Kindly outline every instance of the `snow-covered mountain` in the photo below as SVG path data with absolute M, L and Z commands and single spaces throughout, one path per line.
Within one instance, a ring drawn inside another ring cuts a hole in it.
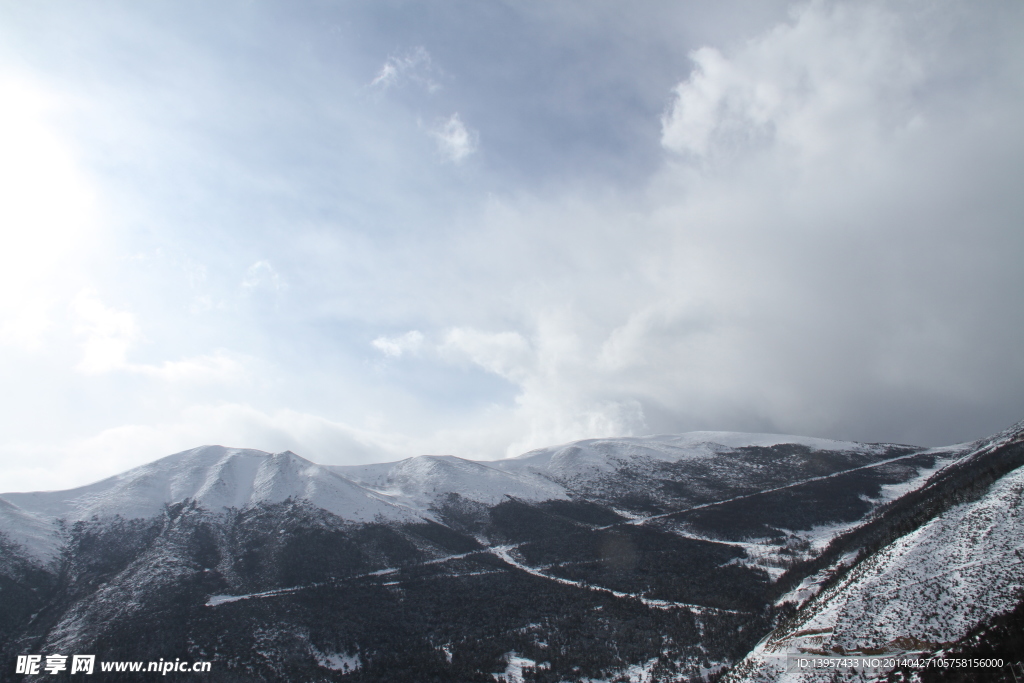
M 204 446 L 172 455 L 89 485 L 66 491 L 1 494 L 0 499 L 0 533 L 5 533 L 11 541 L 24 545 L 35 555 L 51 560 L 57 548 L 58 521 L 70 523 L 98 518 L 148 519 L 162 515 L 166 506 L 188 500 L 207 510 L 243 509 L 290 500 L 303 501 L 352 522 L 370 522 L 379 518 L 400 522 L 418 521 L 417 513 L 389 496 L 363 487 L 325 467 L 313 463 L 290 452 L 270 454 L 258 450 Z
M 733 461 L 714 463 L 714 459 L 743 449 L 798 445 L 812 452 L 840 453 L 849 456 L 878 456 L 892 446 L 834 441 L 797 436 L 719 432 L 694 432 L 680 435 L 584 440 L 534 451 L 503 461 L 474 461 L 451 456 L 422 455 L 391 463 L 351 466 L 319 466 L 289 451 L 273 454 L 251 449 L 205 446 L 174 454 L 89 485 L 65 491 L 0 494 L 0 533 L 41 559 L 53 560 L 59 548 L 59 522 L 70 523 L 98 518 L 148 519 L 161 515 L 165 507 L 188 500 L 207 510 L 246 509 L 261 504 L 302 501 L 351 522 L 436 520 L 435 506 L 451 495 L 485 505 L 495 505 L 509 498 L 534 502 L 565 500 L 580 493 L 607 499 L 607 488 L 619 494 L 632 488 L 648 491 L 646 479 L 657 476 L 668 465 L 699 463 L 727 470 L 741 465 Z M 739 471 L 716 473 L 719 485 L 741 478 Z
M 975 626 L 992 616 L 1011 611 L 1020 600 L 1024 585 L 1024 503 L 1024 470 L 1018 469 L 996 482 L 982 499 L 960 505 L 873 554 L 813 599 L 786 628 L 774 633 L 747 658 L 752 671 L 744 674 L 744 680 L 828 680 L 829 676 L 812 670 L 786 673 L 788 655 L 890 655 L 937 650 L 962 638 Z
M 761 641 L 728 678 L 735 681 L 829 681 L 835 672 L 789 667 L 794 657 L 866 655 L 886 659 L 947 650 L 981 624 L 1020 605 L 1024 594 L 1024 421 L 1008 431 L 972 445 L 969 455 L 917 493 L 941 511 L 909 532 L 899 536 L 836 577 L 825 589 L 810 597 L 788 622 Z M 1007 672 L 973 671 L 978 678 L 1001 676 Z
M 293 454 L 207 446 L 180 453 L 71 491 L 0 494 L 0 617 L 0 681 L 8 679 L 7 661 L 22 653 L 92 650 L 112 659 L 207 658 L 222 666 L 217 680 L 495 680 L 687 680 L 722 670 L 747 657 L 730 675 L 770 681 L 785 675 L 778 658 L 793 649 L 935 647 L 959 638 L 982 618 L 1013 607 L 1022 583 L 1020 531 L 1024 424 L 989 439 L 935 450 L 889 444 L 861 444 L 791 436 L 719 432 L 578 441 L 495 462 L 431 455 L 375 465 L 321 466 Z M 926 606 L 937 594 L 955 602 L 938 619 Z
M 669 462 L 712 457 L 718 454 L 736 449 L 754 447 L 766 448 L 781 445 L 799 445 L 815 451 L 842 451 L 880 453 L 889 445 L 848 442 L 792 435 L 713 431 L 698 431 L 675 435 L 589 439 L 534 450 L 517 457 L 495 462 L 496 466 L 515 469 L 526 468 L 544 470 L 564 476 L 575 476 L 588 467 L 607 471 L 614 468 L 611 463 L 627 460 L 646 459 Z
M 382 495 L 387 496 L 427 513 L 437 500 L 453 494 L 481 504 L 495 505 L 509 497 L 534 502 L 568 498 L 568 489 L 542 474 L 529 471 L 510 471 L 501 467 L 501 463 L 473 461 L 451 456 L 424 455 L 393 463 L 353 466 L 333 466 L 330 470 Z

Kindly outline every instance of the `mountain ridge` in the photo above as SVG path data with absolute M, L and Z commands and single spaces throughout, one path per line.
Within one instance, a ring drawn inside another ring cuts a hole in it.
M 188 499 L 211 509 L 245 508 L 259 502 L 280 502 L 287 499 L 310 500 L 313 504 L 354 522 L 368 522 L 380 517 L 394 521 L 435 520 L 431 507 L 439 496 L 453 494 L 470 501 L 492 505 L 508 496 L 535 501 L 570 498 L 569 482 L 585 487 L 593 480 L 617 471 L 616 466 L 643 458 L 667 463 L 710 458 L 736 448 L 774 446 L 782 443 L 855 452 L 871 452 L 894 444 L 865 444 L 797 436 L 733 432 L 692 432 L 678 435 L 586 439 L 528 452 L 514 458 L 488 461 L 471 460 L 448 455 L 422 455 L 395 462 L 364 465 L 319 465 L 288 451 L 272 453 L 251 449 L 206 445 L 169 455 L 91 484 L 62 491 L 0 493 L 0 531 L 35 554 L 51 560 L 56 552 L 56 541 L 45 539 L 47 529 L 60 519 L 71 523 L 97 517 L 149 518 L 158 515 L 164 507 Z M 469 471 L 478 475 L 460 478 Z
M 1009 482 L 1024 462 L 1024 422 L 989 438 L 942 448 L 841 442 L 776 435 L 713 433 L 580 440 L 493 462 L 432 455 L 373 465 L 324 466 L 294 455 L 215 446 L 191 449 L 75 490 L 0 495 L 0 587 L 10 608 L 0 615 L 0 682 L 17 653 L 93 650 L 110 659 L 213 658 L 221 680 L 400 681 L 697 681 L 735 666 L 733 677 L 755 669 L 755 680 L 774 680 L 771 670 L 737 664 L 775 629 L 792 630 L 816 595 L 854 596 L 858 577 L 895 542 L 929 524 L 944 524 L 951 511 Z M 1012 600 L 1015 564 L 998 565 L 1007 605 Z M 46 558 L 16 539 L 18 530 L 30 541 L 50 543 Z M 941 532 L 925 554 L 939 552 Z

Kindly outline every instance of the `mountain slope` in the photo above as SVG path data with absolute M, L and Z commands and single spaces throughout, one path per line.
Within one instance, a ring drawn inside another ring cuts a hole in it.
M 509 497 L 532 501 L 541 501 L 568 498 L 567 490 L 550 479 L 533 473 L 508 471 L 501 467 L 501 463 L 471 461 L 451 456 L 425 455 L 407 459 L 400 462 L 357 466 L 334 466 L 329 469 L 369 489 L 402 501 L 412 507 L 423 510 L 429 509 L 437 499 L 455 495 L 481 504 L 494 505 Z
M 803 654 L 830 656 L 845 654 L 885 655 L 934 652 L 946 648 L 997 615 L 1011 612 L 1024 597 L 1024 422 L 991 439 L 976 443 L 969 453 L 919 489 L 880 514 L 876 522 L 848 539 L 845 550 L 886 530 L 893 539 L 872 552 L 862 553 L 863 559 L 809 601 L 786 624 L 769 635 L 730 675 L 731 680 L 759 681 L 792 680 L 828 680 L 831 675 L 813 671 L 786 671 L 787 657 Z
M 794 611 L 786 599 L 804 599 L 826 586 L 838 560 L 870 554 L 948 511 L 950 495 L 982 495 L 1016 465 L 1005 457 L 1010 437 L 936 450 L 888 444 L 855 444 L 797 437 L 702 432 L 685 435 L 579 441 L 496 462 L 476 462 L 448 456 L 420 456 L 393 463 L 348 467 L 315 465 L 293 454 L 210 447 L 194 448 L 75 491 L 0 495 L 0 588 L 16 607 L 0 620 L 0 681 L 17 653 L 94 652 L 108 659 L 209 658 L 218 668 L 217 680 L 413 681 L 534 680 L 541 681 L 686 680 L 720 670 L 742 659 L 763 635 Z M 918 554 L 932 555 L 946 532 L 937 532 Z M 852 577 L 836 594 L 853 596 Z M 893 579 L 881 571 L 875 587 Z
M 93 484 L 67 491 L 3 494 L 0 498 L 0 532 L 6 532 L 11 539 L 24 545 L 34 554 L 51 560 L 56 550 L 52 525 L 57 519 L 70 523 L 98 518 L 148 519 L 160 516 L 165 506 L 188 500 L 200 507 L 213 511 L 237 509 L 292 500 L 303 501 L 352 522 L 370 522 L 380 518 L 403 522 L 418 520 L 418 514 L 385 495 L 362 487 L 350 480 L 289 452 L 270 454 L 255 450 L 205 446 L 172 455 Z

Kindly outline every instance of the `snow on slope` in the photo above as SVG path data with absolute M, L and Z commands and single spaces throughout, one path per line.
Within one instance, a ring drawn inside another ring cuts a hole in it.
M 985 497 L 956 507 L 896 541 L 855 567 L 842 581 L 815 597 L 796 624 L 762 642 L 745 660 L 749 670 L 742 680 L 801 681 L 828 680 L 812 671 L 785 673 L 787 654 L 827 652 L 898 652 L 921 648 L 928 649 L 957 640 L 979 622 L 1014 608 L 1024 584 L 1024 468 L 1019 468 L 994 483 Z
M 672 462 L 710 458 L 722 453 L 745 447 L 768 447 L 783 444 L 803 445 L 813 450 L 842 451 L 872 453 L 883 452 L 886 446 L 788 435 L 729 432 L 697 431 L 676 435 L 664 435 L 581 440 L 562 445 L 534 450 L 517 457 L 493 462 L 494 466 L 508 472 L 541 474 L 560 482 L 570 482 L 590 479 L 614 472 L 626 463 L 635 464 L 653 461 Z
M 796 436 L 726 432 L 692 432 L 687 434 L 583 440 L 530 452 L 516 458 L 496 461 L 473 461 L 450 456 L 418 456 L 398 462 L 358 466 L 318 466 L 290 452 L 271 454 L 256 450 L 206 446 L 172 455 L 93 484 L 67 491 L 0 494 L 0 531 L 35 557 L 52 557 L 57 548 L 53 525 L 58 518 L 71 522 L 98 517 L 146 518 L 161 514 L 164 505 L 190 498 L 209 510 L 240 509 L 260 503 L 277 503 L 289 498 L 306 501 L 353 522 L 365 522 L 380 518 L 406 522 L 431 516 L 428 511 L 439 498 L 452 493 L 490 506 L 509 496 L 528 501 L 566 499 L 573 487 L 613 474 L 626 465 L 641 467 L 655 463 L 707 458 L 741 447 L 797 443 L 816 450 L 871 452 L 885 447 Z
M 613 474 L 625 465 L 642 465 L 651 461 L 674 462 L 710 457 L 745 446 L 772 446 L 780 444 L 800 444 L 815 450 L 874 452 L 884 450 L 883 446 L 786 435 L 754 434 L 731 432 L 692 432 L 686 434 L 580 440 L 557 446 L 535 450 L 514 458 L 492 461 L 474 461 L 446 455 L 423 455 L 396 462 L 354 466 L 333 466 L 329 469 L 366 487 L 420 509 L 427 509 L 438 498 L 451 493 L 488 505 L 499 503 L 507 496 L 530 501 L 538 501 L 567 498 L 571 485 Z
M 55 520 L 44 515 L 32 514 L 0 498 L 0 532 L 11 542 L 23 549 L 26 554 L 32 557 L 49 559 L 57 555 L 61 544 Z
M 568 498 L 565 488 L 544 477 L 531 473 L 506 472 L 496 467 L 497 463 L 472 461 L 450 456 L 425 455 L 407 459 L 399 462 L 357 466 L 333 466 L 331 470 L 383 495 L 387 495 L 419 509 L 427 509 L 437 499 L 451 493 L 488 505 L 498 504 L 508 496 L 523 500 L 538 501 Z
M 71 522 L 99 517 L 149 518 L 161 514 L 165 505 L 191 499 L 204 508 L 215 512 L 230 508 L 242 509 L 260 503 L 278 503 L 290 499 L 307 502 L 350 521 L 369 522 L 380 517 L 397 521 L 412 521 L 420 519 L 415 512 L 382 494 L 370 491 L 326 468 L 308 461 L 290 452 L 271 454 L 255 450 L 205 446 L 169 456 L 96 483 L 68 491 L 3 494 L 0 498 L 0 531 L 38 557 L 50 557 L 55 546 L 50 531 L 58 518 Z

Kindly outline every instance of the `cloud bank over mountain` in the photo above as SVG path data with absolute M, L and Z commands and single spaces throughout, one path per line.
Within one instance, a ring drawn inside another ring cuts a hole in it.
M 11 248 L 0 252 L 0 366 L 11 387 L 1 408 L 11 421 L 0 450 L 8 490 L 72 486 L 202 442 L 301 452 L 321 463 L 352 464 L 431 452 L 490 459 L 579 438 L 723 428 L 929 445 L 974 439 L 1018 418 L 1024 406 L 1021 291 L 1024 137 L 1023 11 L 1018 4 L 949 2 L 725 3 L 704 9 L 659 3 L 627 10 L 613 3 L 503 6 L 451 2 L 419 9 L 400 2 L 364 7 L 159 3 L 106 13 L 25 5 L 1 9 L 0 86 L 11 103 L 0 125 L 0 219 Z

